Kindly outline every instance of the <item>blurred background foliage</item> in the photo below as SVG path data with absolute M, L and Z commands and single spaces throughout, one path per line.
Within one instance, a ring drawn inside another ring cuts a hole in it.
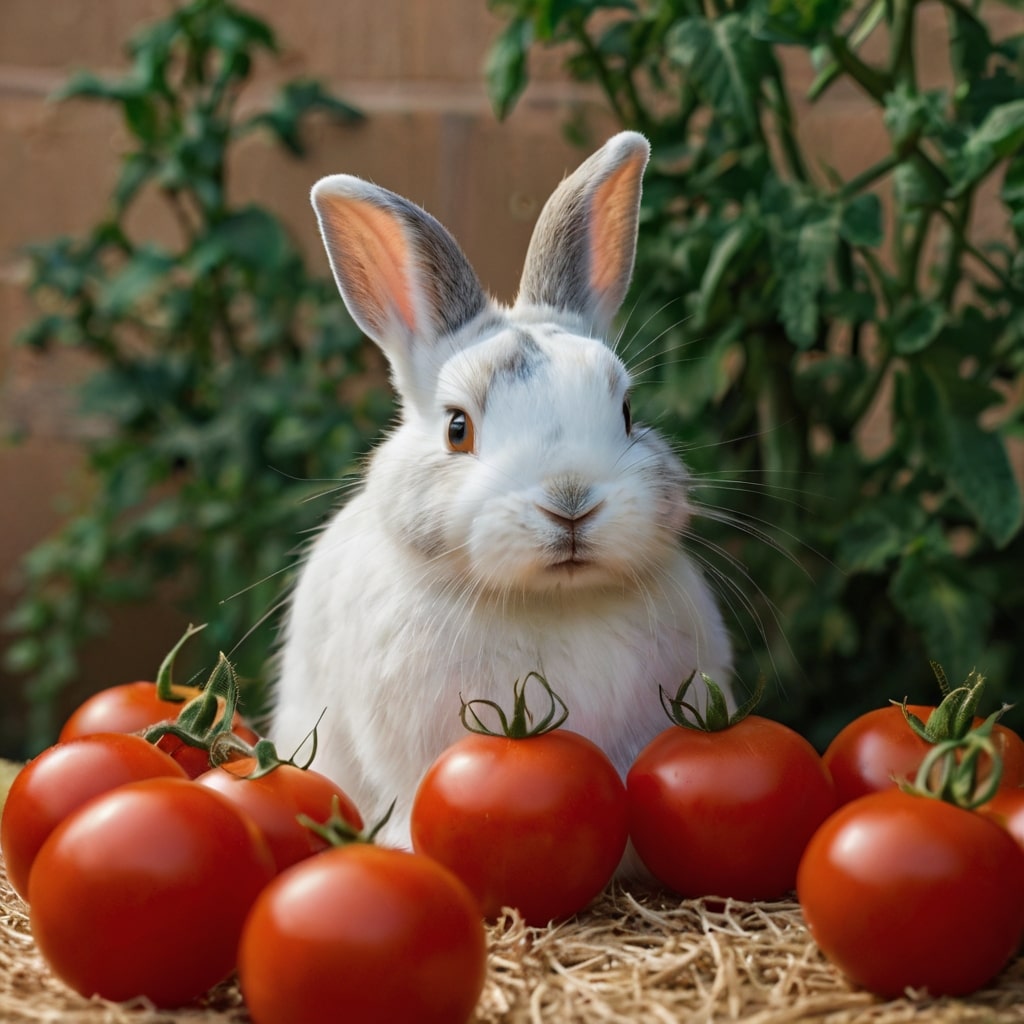
M 96 365 L 81 394 L 81 412 L 104 425 L 89 446 L 90 471 L 98 489 L 90 508 L 29 553 L 23 563 L 23 593 L 6 626 L 19 635 L 7 651 L 7 665 L 25 674 L 30 713 L 25 746 L 34 751 L 54 736 L 54 704 L 75 675 L 82 643 L 105 630 L 112 604 L 145 601 L 163 587 L 191 620 L 209 624 L 189 652 L 199 664 L 212 664 L 219 650 L 231 651 L 256 706 L 278 623 L 273 614 L 284 592 L 287 569 L 322 514 L 322 504 L 305 501 L 350 475 L 391 409 L 386 392 L 366 384 L 363 340 L 345 313 L 332 281 L 310 272 L 282 222 L 266 207 L 232 203 L 227 172 L 233 146 L 254 132 L 301 158 L 303 119 L 318 110 L 348 123 L 362 115 L 313 80 L 288 80 L 268 108 L 241 115 L 238 104 L 257 57 L 278 52 L 270 26 L 225 0 L 193 0 L 141 32 L 129 45 L 130 70 L 118 78 L 79 72 L 62 88 L 61 98 L 82 97 L 119 108 L 129 141 L 106 214 L 88 235 L 44 242 L 31 249 L 31 290 L 41 313 L 20 339 L 37 350 L 70 345 L 91 355 Z M 132 207 L 145 196 L 159 198 L 178 228 L 172 244 L 132 235 Z
M 598 84 L 618 122 L 647 134 L 652 144 L 633 306 L 624 336 L 626 359 L 642 369 L 643 393 L 636 403 L 681 442 L 706 514 L 704 554 L 737 623 L 740 675 L 750 686 L 761 671 L 774 681 L 766 711 L 797 725 L 820 746 L 853 714 L 891 699 L 938 697 L 927 660 L 941 661 L 954 684 L 975 666 L 989 677 L 988 708 L 1021 696 L 1024 673 L 1024 544 L 1021 489 L 1008 453 L 1008 440 L 1021 437 L 1024 344 L 1024 34 L 992 39 L 980 3 L 946 0 L 951 80 L 945 88 L 923 88 L 916 69 L 917 19 L 927 0 L 653 0 L 491 0 L 507 25 L 488 56 L 487 79 L 495 110 L 506 116 L 526 85 L 532 51 L 559 46 L 571 78 Z M 796 47 L 817 72 L 807 98 L 814 103 L 844 80 L 868 97 L 890 141 L 888 153 L 847 179 L 803 146 L 782 56 Z M 971 215 L 984 188 L 994 189 L 1004 231 L 979 238 Z
M 486 58 L 484 76 L 498 117 L 510 114 L 528 81 L 532 54 L 552 47 L 572 80 L 595 83 L 617 121 L 650 137 L 654 156 L 646 179 L 637 270 L 621 345 L 639 377 L 637 408 L 678 441 L 694 474 L 694 496 L 704 510 L 690 544 L 705 562 L 729 610 L 743 683 L 770 678 L 765 712 L 793 724 L 821 746 L 851 715 L 895 697 L 937 697 L 927 660 L 939 660 L 955 682 L 977 666 L 990 680 L 986 709 L 1019 696 L 1024 665 L 1024 509 L 1007 444 L 1020 439 L 1024 308 L 1024 35 L 993 39 L 979 3 L 946 0 L 951 80 L 943 89 L 922 87 L 915 62 L 916 20 L 924 0 L 648 0 L 489 0 L 505 25 Z M 99 491 L 93 508 L 27 555 L 8 662 L 24 674 L 33 712 L 28 745 L 37 748 L 52 735 L 54 701 L 72 679 L 81 642 L 104 628 L 104 608 L 169 588 L 190 619 L 205 622 L 206 661 L 219 649 L 232 650 L 258 695 L 294 553 L 325 507 L 304 500 L 348 475 L 390 414 L 390 399 L 366 376 L 365 349 L 328 280 L 309 274 L 283 225 L 262 206 L 231 206 L 225 174 L 231 146 L 253 131 L 301 156 L 301 121 L 316 109 L 347 121 L 359 114 L 314 81 L 289 81 L 270 108 L 242 117 L 236 105 L 256 54 L 276 51 L 270 27 L 223 0 L 192 0 L 132 41 L 132 71 L 117 80 L 79 74 L 63 92 L 119 106 L 132 141 L 104 220 L 87 236 L 39 244 L 31 255 L 39 317 L 24 335 L 26 345 L 83 347 L 99 362 L 83 393 L 83 411 L 111 424 L 89 451 Z M 891 146 L 879 160 L 844 178 L 803 143 L 783 59 L 796 53 L 816 68 L 811 103 L 845 80 L 870 99 Z M 177 246 L 132 237 L 125 217 L 143 190 L 156 191 L 180 225 Z M 1004 213 L 998 235 L 979 238 L 974 215 L 982 192 Z

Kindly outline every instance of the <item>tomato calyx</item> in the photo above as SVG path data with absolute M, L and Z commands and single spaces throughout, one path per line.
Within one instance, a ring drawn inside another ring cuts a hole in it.
M 495 701 L 479 698 L 468 701 L 461 699 L 460 720 L 468 731 L 487 736 L 503 736 L 510 739 L 524 739 L 543 735 L 561 727 L 569 717 L 569 710 L 563 699 L 554 691 L 545 677 L 536 671 L 531 671 L 521 680 L 516 680 L 513 685 L 513 707 L 511 719 L 507 716 L 503 708 Z M 526 685 L 532 678 L 541 686 L 549 701 L 548 711 L 537 721 L 528 705 L 526 697 Z M 477 704 L 490 708 L 498 718 L 499 728 L 494 730 L 483 722 L 476 710 Z
M 925 721 L 909 710 L 906 697 L 902 702 L 892 701 L 894 705 L 900 707 L 909 726 L 920 738 L 932 745 L 964 738 L 971 730 L 984 689 L 986 679 L 973 668 L 962 686 L 952 688 L 941 666 L 933 660 L 930 664 L 943 696 L 941 702 L 933 709 Z
M 190 697 L 192 693 L 185 693 L 173 683 L 173 669 L 176 658 L 187 641 L 206 628 L 206 624 L 194 625 L 190 623 L 182 636 L 168 652 L 161 663 L 155 682 L 156 696 L 162 700 L 184 704 Z
M 375 844 L 377 835 L 391 818 L 397 801 L 393 801 L 382 817 L 368 829 L 361 830 L 352 825 L 341 813 L 339 797 L 333 796 L 331 806 L 331 813 L 325 822 L 320 822 L 305 814 L 298 814 L 297 819 L 300 824 L 314 833 L 332 847 L 339 847 L 357 844 Z
M 669 695 L 663 687 L 659 687 L 659 697 L 666 714 L 673 723 L 681 727 L 709 733 L 722 731 L 735 725 L 747 718 L 755 709 L 763 696 L 765 685 L 765 678 L 759 675 L 753 694 L 731 714 L 721 687 L 705 673 L 699 673 L 705 689 L 705 700 L 703 713 L 694 701 L 686 699 L 698 674 L 696 669 L 680 685 L 674 697 Z
M 174 737 L 186 745 L 210 752 L 221 737 L 232 731 L 239 697 L 239 687 L 234 667 L 222 652 L 206 684 L 197 695 L 185 703 L 175 719 L 158 723 L 144 730 L 142 735 L 148 741 L 155 744 L 165 737 Z M 221 762 L 237 755 L 233 753 L 221 757 Z M 252 752 L 246 744 L 246 752 Z
M 991 800 L 999 789 L 1003 771 L 1002 757 L 992 737 L 992 731 L 998 719 L 1008 709 L 1004 706 L 988 716 L 982 724 L 963 735 L 935 743 L 922 761 L 913 782 L 905 782 L 900 785 L 905 792 L 940 800 L 968 810 L 976 809 Z M 982 764 L 986 764 L 987 772 L 979 771 Z

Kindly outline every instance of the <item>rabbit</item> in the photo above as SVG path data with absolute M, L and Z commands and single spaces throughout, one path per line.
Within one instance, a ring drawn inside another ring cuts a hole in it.
M 651 150 L 645 137 L 627 130 L 614 136 L 557 187 L 538 217 L 514 305 L 506 308 L 489 298 L 452 235 L 428 213 L 396 194 L 349 175 L 331 175 L 314 184 L 312 201 L 337 286 L 358 327 L 384 351 L 401 407 L 400 420 L 370 458 L 360 489 L 315 538 L 289 599 L 268 732 L 280 750 L 300 745 L 321 713 L 314 766 L 342 786 L 369 820 L 395 806 L 377 841 L 410 847 L 410 809 L 420 779 L 436 756 L 463 735 L 459 699 L 487 698 L 509 708 L 514 681 L 541 672 L 570 709 L 566 725 L 601 746 L 623 776 L 642 747 L 669 724 L 659 698 L 659 686 L 671 693 L 695 670 L 708 673 L 728 692 L 732 647 L 710 584 L 679 542 L 692 514 L 687 470 L 657 431 L 631 419 L 629 372 L 607 341 L 633 272 L 642 178 Z

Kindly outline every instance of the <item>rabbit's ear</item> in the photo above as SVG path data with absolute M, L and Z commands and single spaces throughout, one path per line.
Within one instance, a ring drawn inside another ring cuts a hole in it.
M 456 331 L 484 309 L 489 302 L 477 277 L 457 243 L 441 224 L 413 203 L 389 191 L 347 174 L 323 178 L 313 187 L 311 197 L 335 279 L 348 308 L 359 327 L 382 348 L 392 366 L 398 388 L 405 395 L 411 394 L 418 382 L 415 367 L 430 364 L 429 351 L 438 339 Z
M 605 337 L 626 293 L 633 272 L 642 178 L 650 150 L 648 141 L 636 132 L 622 132 L 612 138 L 559 185 L 541 212 L 528 249 L 517 304 L 540 304 L 578 315 L 597 336 Z

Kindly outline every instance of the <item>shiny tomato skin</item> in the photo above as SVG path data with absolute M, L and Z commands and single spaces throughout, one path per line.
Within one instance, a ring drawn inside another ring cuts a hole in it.
M 97 732 L 138 732 L 151 725 L 176 717 L 186 701 L 200 693 L 195 687 L 173 686 L 174 692 L 182 697 L 180 701 L 164 700 L 158 697 L 155 682 L 138 681 L 109 687 L 92 695 L 76 708 L 65 722 L 59 734 L 59 740 L 64 741 Z
M 180 1006 L 197 998 L 233 971 L 243 922 L 257 895 L 274 875 L 273 859 L 255 824 L 221 795 L 187 780 L 163 778 L 131 783 L 97 797 L 61 822 L 40 849 L 29 882 L 30 926 L 39 949 L 55 975 L 85 997 L 95 994 L 116 1002 L 143 996 L 160 1007 Z
M 64 741 L 98 732 L 140 732 L 153 725 L 175 719 L 187 702 L 203 691 L 194 687 L 175 685 L 172 690 L 181 697 L 180 702 L 158 698 L 156 683 L 139 681 L 106 688 L 86 699 L 67 719 L 59 734 L 59 741 Z M 167 735 L 157 740 L 156 745 L 175 759 L 192 779 L 211 769 L 208 753 L 205 749 L 188 745 L 175 736 Z M 257 734 L 245 724 L 241 716 L 235 712 L 232 731 L 252 745 L 258 740 Z
M 1009 832 L 1024 851 L 1024 788 L 1001 787 L 993 798 L 978 808 L 978 812 L 994 821 Z
M 630 835 L 642 862 L 663 885 L 686 897 L 714 896 L 750 900 L 779 898 L 794 887 L 799 859 L 814 830 L 837 806 L 832 782 L 818 755 L 805 739 L 784 725 L 759 716 L 750 716 L 726 729 L 710 733 L 673 725 L 661 733 L 639 754 L 627 776 Z
M 469 733 L 446 750 L 428 770 L 418 787 L 410 819 L 413 848 L 449 867 L 478 899 L 484 917 L 494 920 L 505 906 L 515 907 L 529 925 L 543 925 L 582 910 L 608 883 L 621 859 L 627 840 L 625 788 L 614 766 L 595 744 L 571 730 L 559 729 L 543 734 L 519 739 Z
M 239 953 L 239 976 L 241 989 L 254 1024 L 322 1024 L 326 1021 L 381 1024 L 415 1020 L 416 1024 L 462 1024 L 471 1018 L 486 978 L 486 938 L 476 901 L 445 867 L 417 854 L 360 843 L 328 850 L 281 873 L 258 898 L 244 927 Z
M 822 756 L 833 777 L 840 804 L 867 794 L 896 788 L 897 780 L 913 780 L 922 761 L 930 749 L 930 744 L 918 736 L 907 723 L 900 707 L 890 705 L 864 713 L 848 724 L 834 737 Z M 998 746 L 1004 763 L 1002 784 L 1012 787 L 1024 784 L 1024 741 L 1016 732 L 996 723 L 992 735 Z M 909 705 L 908 710 L 925 722 L 933 710 L 933 706 Z M 974 725 L 980 725 L 983 719 L 975 718 Z
M 262 832 L 272 852 L 278 872 L 298 861 L 327 848 L 328 842 L 297 820 L 301 814 L 323 824 L 331 816 L 335 798 L 342 818 L 357 831 L 362 831 L 363 821 L 353 802 L 341 788 L 321 773 L 285 763 L 256 778 L 245 778 L 257 768 L 256 758 L 244 757 L 209 770 L 198 777 L 196 782 L 219 792 L 249 814 Z
M 115 733 L 98 733 L 55 745 L 40 753 L 19 771 L 11 785 L 0 821 L 0 841 L 9 880 L 18 894 L 27 899 L 30 869 L 43 842 L 61 821 L 91 798 L 126 783 L 152 777 L 186 778 L 185 772 L 172 758 L 138 736 Z
M 1024 854 L 1006 831 L 981 815 L 932 798 L 914 796 L 895 789 L 863 796 L 841 807 L 812 838 L 799 867 L 797 892 L 810 932 L 824 953 L 855 983 L 885 998 L 899 997 L 907 987 L 927 989 L 933 996 L 967 996 L 992 980 L 1015 953 L 1024 935 Z

